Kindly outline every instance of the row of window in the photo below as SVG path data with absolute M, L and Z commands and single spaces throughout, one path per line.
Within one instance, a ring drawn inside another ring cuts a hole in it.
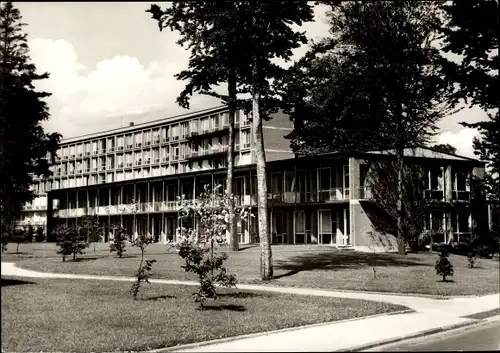
M 141 148 L 168 142 L 170 141 L 174 142 L 187 139 L 190 135 L 207 133 L 226 128 L 228 125 L 227 113 L 221 113 L 207 117 L 180 123 L 173 124 L 159 128 L 147 129 L 115 136 L 104 137 L 90 141 L 74 144 L 64 146 L 59 149 L 57 154 L 60 159 L 81 158 L 86 156 L 124 151 L 134 148 Z M 240 133 L 242 145 L 250 143 L 250 131 L 246 130 L 235 134 L 236 144 L 240 139 Z M 246 117 L 241 120 L 242 125 L 249 126 L 249 121 Z M 240 114 L 237 114 L 236 121 L 240 123 Z

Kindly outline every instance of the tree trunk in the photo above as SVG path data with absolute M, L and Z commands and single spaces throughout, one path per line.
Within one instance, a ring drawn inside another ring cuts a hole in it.
M 397 178 L 397 198 L 396 205 L 397 227 L 398 255 L 406 255 L 406 248 L 405 235 L 403 231 L 403 209 L 404 175 L 404 146 L 401 142 L 403 141 L 401 134 L 405 133 L 399 128 L 398 135 L 399 140 L 396 146 L 397 149 L 396 154 L 396 166 L 398 175 Z
M 76 259 L 76 252 L 73 252 L 73 261 L 77 260 Z
M 443 278 L 443 282 L 446 282 L 446 276 L 442 276 Z
M 270 237 L 268 224 L 266 166 L 262 128 L 262 122 L 259 109 L 260 97 L 259 90 L 257 86 L 258 80 L 258 76 L 256 59 L 254 58 L 252 73 L 253 82 L 252 93 L 252 101 L 253 127 L 257 175 L 258 197 L 258 228 L 261 250 L 260 274 L 262 280 L 268 280 L 273 278 L 273 273 L 272 254 Z
M 21 244 L 17 243 L 17 247 L 16 252 L 18 255 L 19 251 L 19 245 Z
M 230 197 L 229 202 L 229 222 L 230 244 L 230 251 L 239 251 L 239 241 L 236 227 L 234 199 L 232 196 L 233 189 L 234 169 L 234 146 L 235 142 L 234 133 L 234 124 L 236 108 L 236 78 L 234 70 L 232 70 L 228 82 L 228 92 L 229 100 L 228 104 L 229 110 L 229 144 L 227 168 L 227 185 L 226 194 Z

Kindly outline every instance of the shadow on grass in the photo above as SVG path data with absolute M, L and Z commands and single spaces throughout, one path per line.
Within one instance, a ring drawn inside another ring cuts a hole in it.
M 235 293 L 225 293 L 217 294 L 218 297 L 224 298 L 249 298 L 260 297 L 264 297 L 265 295 L 257 293 L 243 292 L 237 292 Z
M 66 262 L 78 262 L 93 261 L 101 258 L 99 257 L 86 257 L 84 258 L 77 258 L 74 260 L 72 259 L 68 261 L 67 259 Z
M 244 306 L 240 305 L 234 305 L 230 304 L 232 305 L 205 305 L 203 306 L 203 310 L 221 311 L 226 310 L 231 311 L 242 312 L 246 311 L 246 308 Z
M 240 245 L 239 252 L 254 248 L 260 247 L 260 245 L 258 244 L 252 244 L 248 245 Z
M 332 270 L 357 269 L 373 267 L 400 267 L 431 266 L 431 264 L 423 263 L 419 260 L 407 255 L 405 256 L 394 254 L 350 252 L 332 249 L 331 252 L 312 253 L 291 257 L 287 260 L 277 261 L 275 265 L 277 270 L 287 271 L 283 274 L 273 276 L 276 279 L 291 276 L 303 271 L 324 270 Z
M 1 278 L 1 287 L 13 286 L 18 285 L 35 284 L 34 282 L 26 281 L 22 280 L 12 279 Z
M 436 282 L 445 283 L 455 283 L 455 281 L 453 280 L 447 279 L 445 280 L 439 280 Z
M 143 298 L 139 300 L 148 301 L 156 301 L 164 299 L 173 299 L 177 298 L 176 296 L 166 295 L 160 295 L 158 296 L 154 296 L 146 298 Z

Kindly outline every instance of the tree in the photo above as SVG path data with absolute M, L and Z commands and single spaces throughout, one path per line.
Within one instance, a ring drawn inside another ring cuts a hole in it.
M 132 284 L 130 291 L 134 298 L 134 300 L 137 300 L 137 296 L 142 283 L 150 283 L 149 280 L 151 276 L 152 265 L 157 261 L 154 259 L 150 260 L 144 259 L 145 251 L 148 245 L 154 242 L 154 238 L 148 235 L 141 234 L 137 238 L 133 240 L 132 245 L 138 247 L 141 251 L 141 260 L 138 268 L 136 272 L 137 281 Z
M 449 260 L 448 258 L 449 254 L 447 250 L 443 249 L 441 249 L 440 253 L 440 257 L 436 262 L 435 267 L 437 275 L 438 275 L 442 276 L 443 280 L 443 282 L 447 282 L 447 281 L 446 277 L 451 276 L 453 276 L 454 273 L 453 266 Z
M 181 199 L 178 212 L 181 225 L 183 220 L 195 218 L 198 220 L 198 230 L 188 229 L 181 226 L 180 231 L 179 256 L 185 260 L 185 264 L 181 267 L 187 272 L 191 272 L 197 275 L 200 284 L 199 291 L 194 294 L 195 302 L 199 304 L 199 308 L 203 311 L 203 306 L 207 299 L 217 299 L 216 285 L 227 287 L 235 287 L 237 282 L 236 277 L 227 273 L 224 263 L 228 257 L 226 253 L 213 251 L 215 247 L 226 243 L 226 231 L 230 223 L 229 217 L 230 197 L 220 195 L 217 190 L 210 190 L 207 184 L 204 191 L 196 201 Z M 236 213 L 236 218 L 239 222 L 248 215 L 249 211 L 241 207 Z
M 110 245 L 110 252 L 116 252 L 119 258 L 122 258 L 123 254 L 126 250 L 125 251 L 126 246 L 125 241 L 128 237 L 126 230 L 122 227 L 118 227 L 115 229 L 115 233 L 113 241 Z
M 403 205 L 402 209 L 404 212 L 401 225 L 403 231 L 404 243 L 410 245 L 413 250 L 419 250 L 427 239 L 424 237 L 425 213 L 427 204 L 424 197 L 425 187 L 424 167 L 420 165 L 411 164 L 406 161 L 403 168 L 403 193 L 399 198 L 398 180 L 398 171 L 396 163 L 393 161 L 371 162 L 370 169 L 367 179 L 368 187 L 371 193 L 369 202 L 375 206 L 374 208 L 366 207 L 366 212 L 371 219 L 376 231 L 382 234 L 397 234 L 398 209 L 397 203 L 400 198 Z
M 25 243 L 27 240 L 27 230 L 23 228 L 13 228 L 11 231 L 11 236 L 10 241 L 17 244 L 16 252 L 17 254 L 19 253 L 19 249 L 20 243 Z
M 500 98 L 498 93 L 500 89 L 498 74 L 499 67 L 498 46 L 499 41 L 498 22 L 498 1 L 455 1 L 442 5 L 446 19 L 444 25 L 440 28 L 443 41 L 443 52 L 447 54 L 454 54 L 459 58 L 458 62 L 445 58 L 447 78 L 457 84 L 457 88 L 449 97 L 452 101 L 464 100 L 472 106 L 475 105 L 480 107 L 488 113 L 488 120 L 472 124 L 463 122 L 462 126 L 479 129 L 480 138 L 475 138 L 473 143 L 475 154 L 487 163 L 488 172 L 484 180 L 484 186 L 491 201 L 500 205 L 500 184 L 499 180 L 500 166 L 500 118 L 499 114 Z
M 20 212 L 22 205 L 34 198 L 34 194 L 30 187 L 33 183 L 33 175 L 50 176 L 48 155 L 54 159 L 60 137 L 59 133 L 45 133 L 41 123 L 49 118 L 48 106 L 44 100 L 50 93 L 36 91 L 34 86 L 37 81 L 48 78 L 48 73 L 37 74 L 35 65 L 30 60 L 26 34 L 22 30 L 26 24 L 21 22 L 22 18 L 18 9 L 13 6 L 12 2 L 8 1 L 0 3 L 0 155 L 0 194 L 1 228 L 7 227 Z
M 28 224 L 26 231 L 26 242 L 31 242 L 35 241 L 34 237 L 35 233 L 35 231 L 32 225 L 30 224 Z
M 73 261 L 75 261 L 77 254 L 84 254 L 83 250 L 89 246 L 86 235 L 74 228 L 71 228 L 63 224 L 59 224 L 54 230 L 54 234 L 56 237 L 56 244 L 60 249 L 56 252 L 63 255 L 63 261 L 64 263 L 66 256 L 73 254 Z
M 449 144 L 437 144 L 430 147 L 432 150 L 449 154 L 455 154 L 456 152 L 456 148 Z
M 96 216 L 85 216 L 80 219 L 78 224 L 77 231 L 82 233 L 82 236 L 86 237 L 87 242 L 94 244 L 94 252 L 95 248 L 97 242 L 99 242 L 104 231 L 103 227 L 99 223 Z
M 43 242 L 45 241 L 45 237 L 44 228 L 42 227 L 37 227 L 35 237 L 35 241 L 38 242 Z
M 293 49 L 306 42 L 305 34 L 296 31 L 290 26 L 313 20 L 313 13 L 311 4 L 304 2 L 275 1 L 271 2 L 237 1 L 233 3 L 207 2 L 196 2 L 192 21 L 189 25 L 190 36 L 201 36 L 205 41 L 198 40 L 192 44 L 192 50 L 205 54 L 203 62 L 201 54 L 197 63 L 194 59 L 191 66 L 198 64 L 198 68 L 209 68 L 203 72 L 208 76 L 199 81 L 200 91 L 207 93 L 212 84 L 221 82 L 227 78 L 220 71 L 231 69 L 235 69 L 236 85 L 236 93 L 249 94 L 253 98 L 241 102 L 246 111 L 252 111 L 256 163 L 257 167 L 259 236 L 261 244 L 261 279 L 273 278 L 272 256 L 270 236 L 268 229 L 266 172 L 264 149 L 262 135 L 262 118 L 269 118 L 278 106 L 275 83 L 284 75 L 284 69 L 271 61 L 277 58 L 287 61 L 291 58 Z M 162 21 L 162 13 L 157 14 L 156 19 Z M 182 16 L 182 24 L 191 20 Z M 230 61 L 232 65 L 226 65 Z
M 320 126 L 321 122 L 330 120 L 322 135 L 329 134 L 335 145 L 326 146 L 332 151 L 356 151 L 383 148 L 389 151 L 395 158 L 397 174 L 397 227 L 398 253 L 405 254 L 403 219 L 405 212 L 401 196 L 404 192 L 404 149 L 427 144 L 437 129 L 436 122 L 451 111 L 452 105 L 444 96 L 450 89 L 450 83 L 443 79 L 443 70 L 438 49 L 433 45 L 436 35 L 436 27 L 439 23 L 439 2 L 396 1 L 390 2 L 372 2 L 350 1 L 332 4 L 333 9 L 329 14 L 331 36 L 313 46 L 312 50 L 290 74 L 301 73 L 295 84 L 289 84 L 293 77 L 288 78 L 284 96 L 287 101 L 291 101 L 291 115 L 298 132 L 313 124 Z M 301 78 L 309 73 L 314 75 L 305 81 L 306 87 L 300 86 Z M 330 72 L 317 68 L 324 62 L 329 63 Z M 317 87 L 308 94 L 307 86 Z M 317 94 L 321 95 L 317 100 L 312 96 Z
M 234 123 L 237 104 L 237 69 L 242 48 L 238 38 L 238 28 L 237 17 L 228 15 L 237 5 L 231 2 L 223 2 L 201 1 L 194 2 L 186 1 L 174 1 L 171 6 L 163 10 L 157 5 L 152 5 L 148 11 L 158 23 L 161 32 L 164 28 L 178 31 L 182 37 L 176 43 L 182 46 L 186 46 L 191 52 L 188 68 L 175 75 L 176 79 L 189 81 L 177 99 L 177 103 L 188 110 L 190 97 L 196 92 L 216 97 L 228 104 L 229 135 L 228 142 L 229 146 L 227 158 L 227 184 L 226 192 L 229 197 L 233 191 L 234 153 Z M 232 251 L 239 251 L 239 241 L 234 218 L 234 200 L 230 197 L 230 246 Z M 221 95 L 212 88 L 226 82 L 228 89 L 228 95 Z

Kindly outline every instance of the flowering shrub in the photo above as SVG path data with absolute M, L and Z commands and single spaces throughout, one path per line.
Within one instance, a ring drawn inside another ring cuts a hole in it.
M 179 207 L 178 212 L 180 224 L 178 231 L 178 240 L 177 247 L 180 255 L 186 262 L 182 267 L 185 271 L 196 274 L 200 284 L 199 291 L 193 294 L 196 302 L 201 310 L 207 299 L 217 299 L 216 285 L 227 287 L 236 287 L 237 280 L 235 276 L 227 273 L 224 263 L 229 257 L 226 253 L 215 253 L 215 248 L 226 244 L 226 238 L 229 222 L 229 197 L 218 192 L 218 186 L 211 192 L 207 184 L 203 192 L 197 200 L 186 200 L 183 195 L 179 200 Z M 235 217 L 239 223 L 241 219 L 251 216 L 247 208 L 235 209 Z M 185 222 L 190 219 L 196 219 L 198 227 L 194 229 L 185 227 Z

